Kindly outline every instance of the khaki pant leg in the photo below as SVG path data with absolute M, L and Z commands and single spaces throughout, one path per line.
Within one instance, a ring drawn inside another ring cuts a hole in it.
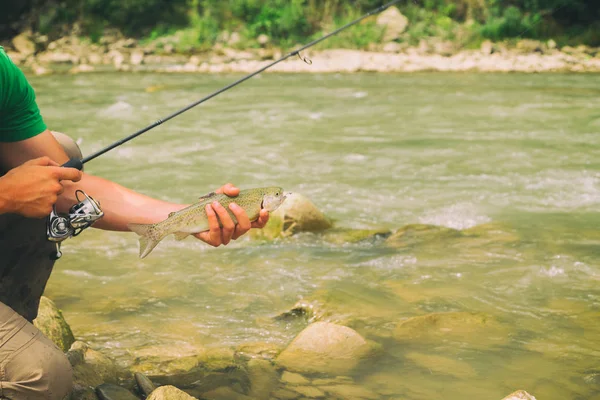
M 4 304 L 0 303 L 0 397 L 12 400 L 61 400 L 70 393 L 72 386 L 72 368 L 67 358 L 57 346 L 48 339 L 35 327 Z

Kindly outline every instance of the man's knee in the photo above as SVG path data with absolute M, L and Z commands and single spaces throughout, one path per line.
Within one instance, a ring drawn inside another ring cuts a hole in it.
M 55 138 L 63 148 L 67 154 L 70 159 L 76 158 L 81 160 L 83 158 L 81 150 L 77 144 L 72 138 L 65 134 L 60 132 L 52 131 L 51 132 Z
M 0 397 L 5 397 L 12 400 L 61 400 L 70 393 L 72 386 L 72 368 L 66 356 L 47 338 L 32 325 L 28 323 L 3 346 L 4 354 L 0 354 L 0 358 L 4 357 L 4 361 L 0 362 L 0 369 L 3 373 L 0 388 Z

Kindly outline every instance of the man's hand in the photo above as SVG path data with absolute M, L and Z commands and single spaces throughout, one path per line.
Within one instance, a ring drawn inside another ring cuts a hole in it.
M 58 197 L 63 191 L 61 181 L 66 180 L 76 182 L 81 179 L 82 174 L 78 169 L 61 167 L 48 157 L 41 157 L 29 161 L 11 170 L 0 178 L 0 213 L 14 213 L 33 218 L 41 218 L 50 214 L 53 206 L 56 202 Z
M 260 212 L 259 218 L 251 223 L 245 211 L 235 203 L 231 203 L 229 208 L 237 220 L 237 224 L 235 224 L 227 211 L 222 205 L 216 201 L 206 206 L 206 211 L 209 223 L 210 230 L 196 234 L 196 237 L 210 245 L 217 247 L 222 244 L 227 245 L 232 239 L 235 240 L 252 228 L 263 228 L 266 224 L 269 218 L 269 212 L 263 209 Z M 239 195 L 239 189 L 231 184 L 228 183 L 216 191 L 216 193 L 223 193 L 230 197 L 235 197 Z M 219 220 L 223 227 L 220 227 Z

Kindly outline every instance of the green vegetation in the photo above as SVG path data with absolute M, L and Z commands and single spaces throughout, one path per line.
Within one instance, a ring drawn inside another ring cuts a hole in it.
M 207 49 L 225 38 L 223 32 L 237 32 L 237 47 L 256 47 L 259 35 L 267 35 L 272 44 L 285 48 L 310 39 L 335 28 L 382 4 L 385 1 L 367 0 L 344 1 L 340 0 L 26 0 L 9 4 L 0 20 L 0 36 L 11 36 L 28 27 L 51 37 L 63 34 L 76 24 L 81 34 L 95 41 L 99 40 L 107 28 L 117 28 L 126 35 L 152 41 L 162 38 L 161 43 L 171 41 L 178 50 L 183 51 Z M 456 42 L 461 46 L 475 45 L 485 39 L 500 40 L 518 38 L 554 39 L 560 44 L 577 44 L 600 45 L 600 0 L 406 0 L 398 7 L 410 20 L 409 28 L 398 41 L 414 44 L 423 38 L 435 37 Z M 326 46 L 364 48 L 370 44 L 380 42 L 384 33 L 372 18 L 328 42 Z

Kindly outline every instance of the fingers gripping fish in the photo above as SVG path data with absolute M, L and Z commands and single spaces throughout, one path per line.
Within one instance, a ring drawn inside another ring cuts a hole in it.
M 235 203 L 244 209 L 251 221 L 257 221 L 261 208 L 270 212 L 274 211 L 282 204 L 286 197 L 281 187 L 266 187 L 242 190 L 237 197 L 230 197 L 224 194 L 211 193 L 200 198 L 198 202 L 181 210 L 169 214 L 168 218 L 155 224 L 138 224 L 130 223 L 128 228 L 139 235 L 140 251 L 140 258 L 146 257 L 156 246 L 163 239 L 170 234 L 174 234 L 176 240 L 182 240 L 191 234 L 194 234 L 209 230 L 209 224 L 205 208 L 207 204 L 217 201 L 227 210 L 233 221 L 237 223 L 235 217 L 228 207 L 230 203 Z

